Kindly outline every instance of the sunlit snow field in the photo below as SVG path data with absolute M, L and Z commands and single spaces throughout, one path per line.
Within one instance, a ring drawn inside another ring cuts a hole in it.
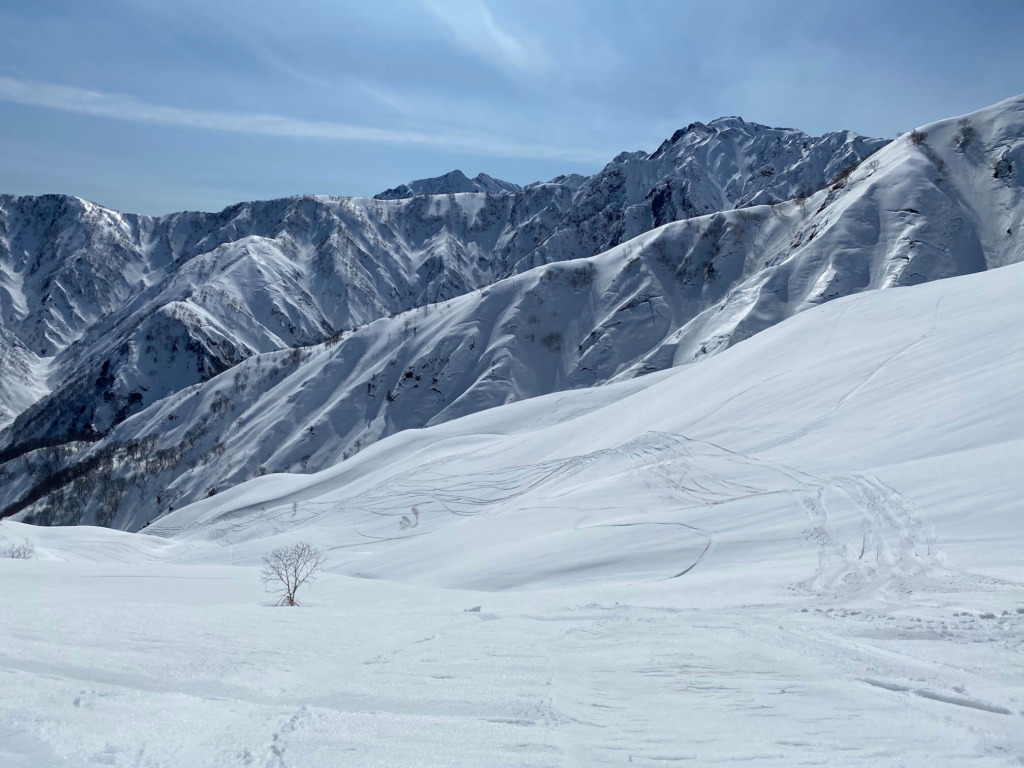
M 0 560 L 0 766 L 289 766 L 899 765 L 916 766 L 1018 765 L 1024 757 L 1024 377 L 1024 265 L 841 300 L 786 321 L 704 363 L 620 384 L 542 397 L 391 437 L 331 469 L 311 476 L 266 476 L 165 516 L 139 535 L 94 528 L 39 529 L 11 522 L 0 523 L 0 548 L 31 538 L 38 550 L 34 561 Z M 328 552 L 328 573 L 299 593 L 301 609 L 274 608 L 259 582 L 259 557 L 275 545 L 309 539 Z M 419 524 L 402 526 L 416 505 Z

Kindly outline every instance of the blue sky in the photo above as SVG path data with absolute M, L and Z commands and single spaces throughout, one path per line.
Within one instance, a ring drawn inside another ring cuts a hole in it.
M 567 172 L 594 172 L 621 150 L 652 149 L 677 127 L 726 115 L 818 133 L 844 128 L 885 138 L 932 120 L 957 115 L 1024 92 L 1024 3 L 1013 2 L 691 2 L 568 0 L 378 0 L 374 2 L 130 0 L 0 0 L 0 181 L 0 193 L 72 193 L 121 210 L 158 214 L 183 209 L 216 210 L 237 201 L 307 193 L 367 196 L 407 180 L 459 169 L 525 183 Z

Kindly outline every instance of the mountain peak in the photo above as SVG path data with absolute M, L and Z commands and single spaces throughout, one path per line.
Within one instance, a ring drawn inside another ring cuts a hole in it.
M 385 200 L 406 199 L 414 196 L 465 193 L 514 193 L 520 191 L 521 187 L 514 183 L 494 178 L 482 172 L 470 180 L 461 170 L 456 169 L 440 176 L 415 180 L 384 191 L 374 196 L 374 199 Z
M 745 127 L 749 126 L 758 127 L 758 124 L 754 123 L 749 123 L 740 116 L 722 116 L 709 122 L 709 127 L 713 127 L 720 128 L 736 126 Z

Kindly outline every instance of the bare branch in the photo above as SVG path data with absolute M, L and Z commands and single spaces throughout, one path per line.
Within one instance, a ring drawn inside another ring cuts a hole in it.
M 296 591 L 304 584 L 313 581 L 322 569 L 325 559 L 323 553 L 308 542 L 304 541 L 278 548 L 263 556 L 262 580 L 267 591 L 278 596 L 277 606 L 297 606 Z
M 12 545 L 4 552 L 0 553 L 0 556 L 12 559 L 32 559 L 35 555 L 35 548 L 31 541 L 26 540 L 23 544 L 17 545 Z

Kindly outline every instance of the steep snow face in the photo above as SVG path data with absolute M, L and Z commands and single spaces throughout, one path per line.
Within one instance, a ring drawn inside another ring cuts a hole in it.
M 63 437 L 94 439 L 119 424 L 104 440 L 64 448 L 63 465 L 99 467 L 49 491 L 29 482 L 5 486 L 0 504 L 36 520 L 97 521 L 133 528 L 172 508 L 264 472 L 300 472 L 326 468 L 385 436 L 537 395 L 620 380 L 703 359 L 808 308 L 860 291 L 910 285 L 1021 261 L 1019 157 L 1024 124 L 1018 99 L 969 116 L 969 131 L 956 119 L 925 127 L 920 144 L 903 137 L 805 199 L 730 209 L 665 225 L 594 256 L 566 262 L 569 254 L 589 251 L 578 232 L 597 232 L 580 211 L 603 194 L 623 222 L 642 183 L 617 187 L 609 179 L 641 175 L 686 154 L 681 147 L 726 146 L 724 136 L 758 160 L 767 149 L 750 137 L 769 130 L 732 120 L 687 129 L 650 156 L 623 155 L 596 177 L 533 185 L 516 194 L 450 194 L 383 201 L 307 198 L 237 207 L 217 216 L 217 230 L 195 247 L 204 253 L 176 262 L 167 275 L 61 355 L 52 394 L 25 412 L 3 438 L 10 475 L 37 478 L 53 457 L 22 450 Z M 766 191 L 723 171 L 720 194 L 736 205 Z M 121 502 L 102 505 L 100 487 L 109 480 L 122 490 Z M 131 458 L 143 445 L 161 456 L 144 466 Z M 855 147 L 858 140 L 833 134 L 821 146 Z M 799 164 L 831 173 L 812 153 Z
M 4 327 L 36 354 L 46 357 L 64 348 L 105 315 L 119 308 L 133 295 L 147 274 L 167 263 L 169 255 L 163 248 L 139 249 L 145 217 L 123 215 L 76 198 L 53 195 L 34 197 L 1 195 L 0 200 L 0 311 Z
M 846 168 L 882 146 L 887 142 L 863 137 L 848 131 L 830 133 L 820 137 L 809 137 L 801 131 L 768 127 L 749 123 L 738 117 L 716 119 L 708 124 L 695 123 L 677 132 L 647 159 L 686 167 L 681 181 L 709 200 L 703 204 L 712 209 L 722 208 L 721 201 L 731 201 L 734 207 L 767 204 L 812 194 Z M 678 192 L 683 185 L 676 182 L 673 191 Z
M 252 354 L 321 341 L 344 329 L 445 296 L 458 295 L 496 277 L 483 255 L 492 252 L 511 205 L 500 197 L 463 195 L 455 199 L 384 202 L 303 198 L 239 206 L 216 215 L 185 213 L 157 221 L 107 212 L 104 221 L 129 222 L 138 234 L 131 244 L 137 262 L 104 261 L 102 247 L 87 242 L 47 274 L 9 255 L 23 252 L 29 239 L 12 225 L 7 243 L 13 243 L 1 273 L 5 331 L 2 349 L 19 389 L 5 398 L 6 420 L 19 413 L 50 388 L 54 391 L 2 439 L 6 443 L 53 437 L 90 426 L 101 434 L 113 423 L 100 412 L 128 413 L 188 384 L 196 383 Z M 36 199 L 9 198 L 9 220 L 31 221 Z M 72 231 L 84 224 L 73 217 L 86 203 L 71 201 L 65 206 L 61 226 Z M 39 380 L 35 358 L 56 354 L 51 382 Z M 111 236 L 111 227 L 100 227 L 94 241 Z M 117 407 L 99 408 L 104 401 Z
M 17 415 L 45 395 L 46 391 L 42 383 L 46 381 L 47 360 L 39 357 L 31 352 L 20 340 L 0 324 L 0 371 L 4 372 L 0 378 L 0 431 L 9 425 Z
M 527 207 L 536 211 L 523 226 L 508 230 L 497 247 L 497 256 L 517 271 L 560 260 L 592 256 L 665 223 L 746 206 L 773 203 L 816 192 L 833 180 L 836 175 L 880 149 L 888 142 L 842 131 L 815 138 L 797 130 L 773 128 L 735 118 L 724 118 L 705 125 L 696 123 L 676 133 L 653 153 L 623 152 L 594 176 L 559 176 L 549 182 L 526 185 L 516 197 L 517 208 Z M 383 199 L 469 191 L 492 191 L 490 177 L 469 180 L 458 170 L 444 176 L 417 181 L 376 196 Z M 552 208 L 546 199 L 555 185 L 571 195 L 571 203 Z
M 695 123 L 677 132 L 652 154 L 623 153 L 600 173 L 583 184 L 577 194 L 579 203 L 569 217 L 575 221 L 591 223 L 582 256 L 600 252 L 656 226 L 709 213 L 760 204 L 769 204 L 815 193 L 838 175 L 888 143 L 844 131 L 815 138 L 796 130 L 772 128 L 736 118 L 723 118 L 706 125 Z
M 387 190 L 374 196 L 374 199 L 388 200 L 403 199 L 415 196 L 463 193 L 515 193 L 522 189 L 519 185 L 494 178 L 482 172 L 472 179 L 467 178 L 460 170 L 454 170 L 442 176 L 412 181 Z

